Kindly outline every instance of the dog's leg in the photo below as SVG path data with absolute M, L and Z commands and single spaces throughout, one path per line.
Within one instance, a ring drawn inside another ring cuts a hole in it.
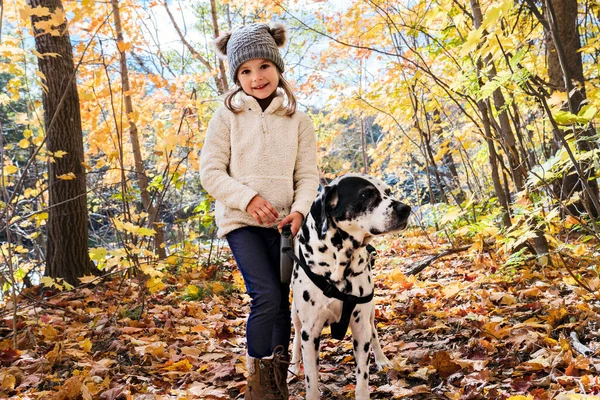
M 292 319 L 295 333 L 293 342 L 292 357 L 291 361 L 290 370 L 293 374 L 298 375 L 300 372 L 300 363 L 302 360 L 301 344 L 300 335 L 302 325 L 294 302 L 293 301 L 292 310 Z
M 379 371 L 385 368 L 391 368 L 392 364 L 388 358 L 384 354 L 381 348 L 375 323 L 375 305 L 373 304 L 370 317 L 370 322 L 372 329 L 372 341 L 371 343 L 375 358 L 375 363 Z
M 368 387 L 369 377 L 369 363 L 373 325 L 368 321 L 364 319 L 364 313 L 368 313 L 369 307 L 356 307 L 351 323 L 354 353 L 356 365 L 356 385 L 355 396 L 356 400 L 365 400 L 369 399 L 369 391 Z
M 300 332 L 302 355 L 304 367 L 306 391 L 306 400 L 320 400 L 320 393 L 318 388 L 319 380 L 318 376 L 319 372 L 319 359 L 320 335 L 324 322 L 320 319 L 309 319 L 303 322 Z

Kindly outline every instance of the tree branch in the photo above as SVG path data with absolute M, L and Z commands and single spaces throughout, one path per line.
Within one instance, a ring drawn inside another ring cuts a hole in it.
M 422 271 L 424 269 L 438 259 L 447 255 L 453 254 L 465 251 L 473 246 L 465 246 L 458 248 L 449 249 L 428 258 L 420 262 L 413 268 L 409 272 L 405 274 L 406 276 L 415 275 Z

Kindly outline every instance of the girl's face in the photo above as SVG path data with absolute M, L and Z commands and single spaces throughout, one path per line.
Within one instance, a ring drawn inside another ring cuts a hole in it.
M 264 99 L 268 97 L 277 89 L 279 81 L 279 74 L 276 65 L 271 61 L 264 59 L 251 59 L 242 64 L 237 71 L 237 78 L 241 86 L 245 93 L 258 99 Z

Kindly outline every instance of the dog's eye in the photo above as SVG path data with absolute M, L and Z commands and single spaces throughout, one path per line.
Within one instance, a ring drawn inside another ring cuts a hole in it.
M 376 194 L 376 190 L 372 189 L 364 189 L 366 190 L 362 191 L 361 196 L 364 199 L 368 199 L 374 197 Z

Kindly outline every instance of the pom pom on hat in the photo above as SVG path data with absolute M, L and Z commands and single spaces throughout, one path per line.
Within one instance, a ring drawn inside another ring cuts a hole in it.
M 213 42 L 217 51 L 218 55 L 223 58 L 227 58 L 227 44 L 231 36 L 230 32 L 223 34 L 216 38 Z
M 269 28 L 269 32 L 275 41 L 275 42 L 278 47 L 282 47 L 285 44 L 286 40 L 286 29 L 284 25 L 280 24 L 275 24 Z

